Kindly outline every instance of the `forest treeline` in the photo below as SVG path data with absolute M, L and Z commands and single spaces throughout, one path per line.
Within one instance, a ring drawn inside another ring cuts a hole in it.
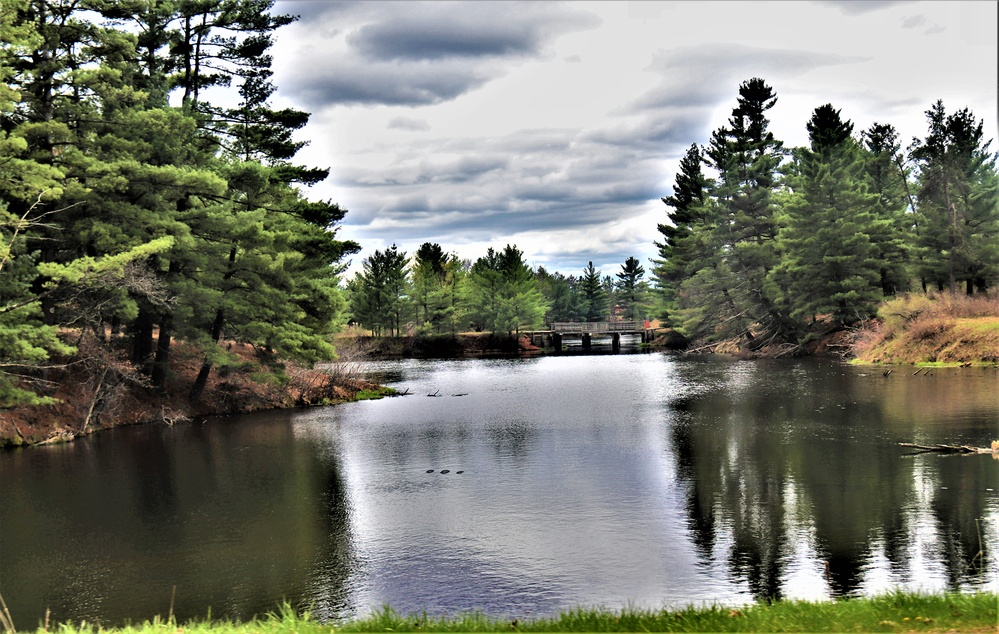
M 939 100 L 926 111 L 928 131 L 903 150 L 894 126 L 876 122 L 860 133 L 831 103 L 816 107 L 806 125 L 810 145 L 788 149 L 769 130 L 768 112 L 778 98 L 766 81 L 755 77 L 739 85 L 737 103 L 726 125 L 715 130 L 706 146 L 692 145 L 680 162 L 672 196 L 666 197 L 669 222 L 660 225 L 659 253 L 653 273 L 664 317 L 692 339 L 737 338 L 752 349 L 774 342 L 801 342 L 819 320 L 827 327 L 842 327 L 873 316 L 879 302 L 898 293 L 936 291 L 985 293 L 999 282 L 999 174 L 981 123 L 967 108 L 948 114 Z
M 309 122 L 308 112 L 272 106 L 271 45 L 275 31 L 297 19 L 274 11 L 274 0 L 180 0 L 176 2 L 3 0 L 0 4 L 0 323 L 0 409 L 52 402 L 60 372 L 73 372 L 92 394 L 91 411 L 123 385 L 161 391 L 175 371 L 172 354 L 180 340 L 199 360 L 186 396 L 197 403 L 212 373 L 244 371 L 270 382 L 285 381 L 285 361 L 311 363 L 335 357 L 331 336 L 349 319 L 382 335 L 410 331 L 450 333 L 471 329 L 510 333 L 551 322 L 658 317 L 693 339 L 741 338 L 752 348 L 774 341 L 801 341 L 817 320 L 841 326 L 871 316 L 881 298 L 905 291 L 939 289 L 983 294 L 999 281 L 999 175 L 981 124 L 968 109 L 948 114 L 940 101 L 927 110 L 928 133 L 903 150 L 894 127 L 879 123 L 860 133 L 830 104 L 817 107 L 807 124 L 810 146 L 788 149 L 768 131 L 767 111 L 777 102 L 771 86 L 755 78 L 741 84 L 733 114 L 704 147 L 693 144 L 681 162 L 650 278 L 634 256 L 606 276 L 592 265 L 570 276 L 529 266 L 513 244 L 471 262 L 426 242 L 410 257 L 394 245 L 363 260 L 363 270 L 344 285 L 345 258 L 361 247 L 336 235 L 346 211 L 333 202 L 308 200 L 301 189 L 324 180 L 329 171 L 297 164 L 294 134 Z M 230 342 L 249 344 L 256 353 L 254 364 L 230 351 Z
M 351 318 L 379 335 L 415 330 L 439 333 L 469 329 L 510 332 L 556 321 L 658 318 L 693 340 L 738 340 L 752 350 L 776 343 L 800 344 L 816 331 L 839 328 L 870 318 L 882 300 L 907 291 L 985 293 L 999 282 L 999 174 L 981 123 L 967 108 L 948 114 L 939 100 L 926 111 L 929 132 L 903 150 L 894 126 L 877 122 L 859 134 L 832 104 L 817 106 L 806 123 L 810 145 L 788 149 L 768 129 L 767 111 L 776 104 L 777 96 L 763 79 L 753 78 L 739 86 L 737 103 L 726 125 L 714 131 L 707 146 L 692 145 L 681 160 L 671 196 L 663 198 L 669 220 L 659 225 L 658 257 L 653 260 L 651 285 L 639 261 L 630 257 L 612 279 L 590 265 L 576 276 L 529 268 L 515 245 L 470 262 L 444 252 L 439 244 L 424 243 L 411 258 L 394 245 L 363 260 L 363 270 L 347 284 Z
M 446 252 L 438 243 L 423 243 L 411 257 L 394 245 L 384 250 L 376 251 L 362 262 L 363 268 L 346 285 L 351 320 L 371 330 L 375 335 L 420 334 L 451 334 L 471 330 L 510 334 L 553 322 L 606 320 L 611 318 L 644 319 L 651 309 L 649 283 L 644 280 L 645 270 L 636 258 L 628 257 L 614 277 L 605 275 L 590 262 L 578 276 L 547 271 L 543 266 L 533 269 L 525 262 L 522 251 L 512 244 L 498 251 L 490 247 L 485 255 L 472 262 Z
M 344 301 L 338 285 L 344 256 L 360 250 L 356 243 L 336 239 L 336 230 L 346 211 L 331 202 L 306 200 L 298 187 L 324 180 L 328 170 L 299 166 L 293 159 L 302 145 L 292 135 L 309 121 L 308 112 L 274 108 L 270 48 L 274 31 L 296 18 L 272 12 L 273 0 L 184 0 L 176 2 L 3 0 L 0 4 L 0 328 L 0 408 L 51 402 L 53 372 L 71 370 L 93 389 L 92 409 L 124 385 L 161 389 L 171 372 L 171 348 L 176 339 L 196 348 L 201 367 L 190 387 L 190 401 L 198 401 L 212 370 L 242 368 L 247 360 L 230 354 L 223 341 L 250 343 L 257 351 L 256 373 L 282 381 L 284 359 L 308 363 L 334 357 L 330 336 L 342 323 Z

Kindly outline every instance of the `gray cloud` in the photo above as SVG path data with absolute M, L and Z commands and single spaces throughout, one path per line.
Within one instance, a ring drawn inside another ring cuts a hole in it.
M 332 20 L 356 10 L 363 2 L 362 0 L 342 1 L 332 0 L 328 1 L 306 0 L 276 0 L 273 13 L 297 15 L 301 21 L 312 24 L 321 19 Z
M 467 5 L 457 12 L 453 5 L 424 4 L 418 6 L 402 4 L 397 11 L 400 15 L 395 19 L 363 25 L 348 38 L 349 44 L 365 57 L 378 60 L 432 60 L 456 57 L 467 58 L 498 56 L 532 55 L 537 53 L 547 38 L 545 23 L 526 19 L 524 14 L 534 12 L 525 5 L 509 4 Z
M 569 226 L 583 229 L 631 217 L 634 205 L 657 199 L 664 193 L 655 188 L 661 166 L 657 160 L 636 155 L 625 150 L 610 155 L 598 145 L 580 137 L 571 143 L 571 161 L 561 152 L 535 153 L 537 136 L 563 140 L 558 145 L 564 145 L 568 131 L 549 131 L 541 135 L 518 134 L 495 142 L 481 143 L 486 152 L 438 163 L 424 161 L 414 165 L 397 165 L 386 174 L 353 174 L 354 183 L 346 183 L 339 174 L 340 185 L 358 186 L 379 205 L 366 213 L 355 214 L 349 221 L 367 227 L 366 232 L 385 241 L 395 240 L 409 228 L 419 228 L 422 234 L 458 235 L 467 240 L 486 240 L 501 233 L 556 230 Z M 375 192 L 365 189 L 374 179 L 382 179 L 388 188 Z M 445 190 L 438 186 L 443 182 L 449 183 Z
M 404 117 L 395 117 L 386 125 L 390 129 L 398 129 L 417 132 L 429 131 L 431 128 L 430 124 L 425 119 L 415 119 Z
M 449 101 L 503 75 L 510 61 L 539 56 L 561 34 L 597 27 L 600 22 L 593 14 L 565 5 L 545 3 L 483 2 L 458 5 L 450 2 L 357 2 L 337 3 L 280 2 L 279 11 L 302 14 L 310 29 L 325 33 L 326 44 L 315 45 L 313 50 L 301 49 L 299 56 L 312 62 L 323 62 L 323 50 L 342 38 L 348 48 L 336 54 L 335 63 L 311 63 L 290 67 L 281 89 L 312 108 L 338 104 L 427 106 Z
M 816 4 L 837 9 L 843 14 L 851 16 L 858 16 L 899 5 L 910 4 L 912 0 L 899 1 L 885 0 L 881 1 L 877 0 L 821 0 L 814 3 Z
M 705 138 L 710 134 L 710 112 L 702 108 L 685 106 L 681 107 L 666 107 L 653 111 L 646 112 L 636 121 L 587 133 L 587 139 L 599 144 L 622 148 L 642 149 L 648 152 L 656 152 L 666 154 L 679 154 L 695 140 Z M 725 96 L 731 98 L 734 93 L 734 84 L 721 94 L 719 99 L 723 101 Z
M 942 32 L 946 30 L 946 28 L 937 24 L 929 24 L 925 15 L 919 14 L 907 16 L 902 20 L 902 29 L 915 29 L 926 26 L 928 27 L 922 32 L 926 35 L 930 35 Z
M 762 77 L 768 81 L 796 77 L 818 67 L 864 62 L 869 58 L 797 50 L 762 48 L 733 44 L 706 44 L 658 51 L 647 70 L 662 76 L 661 82 L 629 106 L 626 111 L 639 111 L 647 109 L 711 106 L 725 100 L 735 85 L 754 76 Z
M 334 65 L 326 65 L 290 75 L 283 81 L 289 92 L 311 107 L 324 107 L 337 104 L 374 105 L 430 105 L 449 101 L 464 93 L 479 87 L 499 75 L 499 71 L 486 72 L 467 65 L 448 62 L 437 64 L 382 64 L 360 63 L 356 60 L 346 59 Z

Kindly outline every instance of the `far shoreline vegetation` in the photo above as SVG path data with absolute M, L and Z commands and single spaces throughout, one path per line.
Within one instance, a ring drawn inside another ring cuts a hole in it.
M 613 610 L 577 608 L 552 617 L 531 619 L 497 618 L 475 612 L 445 617 L 399 614 L 387 606 L 368 617 L 336 623 L 322 623 L 306 611 L 298 612 L 286 604 L 268 615 L 243 622 L 226 620 L 197 620 L 179 622 L 171 616 L 154 618 L 143 623 L 109 627 L 86 622 L 49 623 L 47 618 L 33 630 L 21 628 L 22 632 L 60 632 L 64 634 L 264 634 L 351 632 L 628 632 L 650 631 L 673 632 L 943 632 L 987 633 L 996 631 L 998 597 L 995 593 L 958 594 L 952 593 L 933 594 L 894 592 L 877 596 L 829 601 L 779 600 L 767 603 L 760 602 L 741 606 L 696 606 L 656 610 L 634 609 Z M 4 634 L 17 634 L 7 614 L 7 620 L 0 619 Z
M 401 354 L 430 355 L 443 346 L 456 356 L 487 339 L 501 354 L 518 352 L 517 333 L 557 321 L 650 320 L 694 352 L 728 353 L 748 358 L 853 352 L 862 363 L 997 363 L 995 286 L 999 283 L 999 173 L 981 122 L 966 108 L 949 114 L 940 100 L 926 110 L 928 133 L 903 150 L 892 125 L 877 122 L 859 134 L 831 103 L 816 107 L 808 123 L 809 147 L 786 148 L 768 129 L 767 111 L 777 102 L 776 92 L 759 77 L 742 82 L 731 116 L 703 147 L 693 143 L 681 160 L 649 270 L 630 256 L 612 276 L 589 264 L 572 275 L 527 265 L 522 251 L 510 243 L 471 262 L 427 241 L 410 257 L 393 245 L 364 259 L 362 271 L 345 281 L 346 259 L 362 246 L 336 237 L 347 211 L 332 201 L 309 201 L 303 191 L 328 177 L 328 171 L 294 163 L 310 113 L 273 107 L 270 38 L 296 16 L 274 13 L 272 0 L 239 3 L 237 11 L 209 2 L 188 16 L 180 4 L 124 12 L 115 7 L 12 0 L 0 12 L 0 201 L 0 445 L 56 442 L 116 425 L 158 421 L 169 424 L 200 416 L 351 401 L 389 392 L 364 382 L 355 371 L 357 343 L 341 335 L 349 324 L 389 338 L 410 337 Z M 212 103 L 209 88 L 224 86 L 240 99 L 236 105 Z

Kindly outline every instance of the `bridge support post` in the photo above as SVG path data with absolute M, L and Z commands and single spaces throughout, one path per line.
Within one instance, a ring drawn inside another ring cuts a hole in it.
M 614 353 L 620 352 L 620 333 L 612 333 L 612 349 Z
M 591 350 L 591 337 L 590 333 L 582 333 L 582 346 L 583 350 Z
M 562 338 L 561 333 L 553 333 L 550 337 L 550 345 L 554 348 L 556 352 L 562 352 Z

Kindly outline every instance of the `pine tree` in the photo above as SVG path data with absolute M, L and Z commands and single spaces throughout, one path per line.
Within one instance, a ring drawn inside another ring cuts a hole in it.
M 500 253 L 489 247 L 485 256 L 480 258 L 472 265 L 469 277 L 468 307 L 470 316 L 477 327 L 494 333 L 503 332 L 511 334 L 523 328 L 531 328 L 540 324 L 547 307 L 534 274 L 523 260 L 523 253 L 513 245 L 507 245 Z
M 412 297 L 416 311 L 417 322 L 439 334 L 444 330 L 455 334 L 457 328 L 459 284 L 463 281 L 460 263 L 455 255 L 447 255 L 438 243 L 423 243 L 414 255 L 414 264 L 412 272 Z
M 688 337 L 743 337 L 751 347 L 779 336 L 790 327 L 787 320 L 766 290 L 766 278 L 777 262 L 775 247 L 776 227 L 774 197 L 779 184 L 778 168 L 785 153 L 783 146 L 768 130 L 767 111 L 775 105 L 777 98 L 772 88 L 758 77 L 740 84 L 738 102 L 727 125 L 714 131 L 705 153 L 706 163 L 716 171 L 718 177 L 709 183 L 705 204 L 695 215 L 687 241 L 690 253 L 697 254 L 677 292 L 676 313 L 681 328 Z
M 543 267 L 539 267 L 536 274 L 539 289 L 549 307 L 544 318 L 545 323 L 579 321 L 583 319 L 583 310 L 578 285 L 578 280 L 573 276 L 567 277 L 559 272 L 550 273 Z
M 328 172 L 294 165 L 289 162 L 301 145 L 290 138 L 309 118 L 305 112 L 269 109 L 271 32 L 293 18 L 270 13 L 273 1 L 189 0 L 173 3 L 56 3 L 28 0 L 3 4 L 4 35 L 23 34 L 24 44 L 0 48 L 6 83 L 18 93 L 0 116 L 3 131 L 23 129 L 21 154 L 34 168 L 55 170 L 58 185 L 49 189 L 46 210 L 61 209 L 22 244 L 13 244 L 22 263 L 33 256 L 37 270 L 63 276 L 83 262 L 117 262 L 128 254 L 140 253 L 143 260 L 127 263 L 128 275 L 104 273 L 83 278 L 85 284 L 61 282 L 40 297 L 48 324 L 72 323 L 90 328 L 99 339 L 128 323 L 133 357 L 162 386 L 168 373 L 172 338 L 181 337 L 200 347 L 206 358 L 190 395 L 196 400 L 212 367 L 232 362 L 220 344 L 224 336 L 251 343 L 268 354 L 309 363 L 333 356 L 328 336 L 341 320 L 343 301 L 337 284 L 342 258 L 360 247 L 335 238 L 336 229 L 346 212 L 333 203 L 307 201 L 294 186 L 320 181 Z M 242 102 L 232 110 L 215 107 L 205 99 L 204 87 L 234 84 Z M 39 191 L 30 196 L 4 196 L 7 212 L 20 219 Z M 170 92 L 179 87 L 185 92 L 182 107 L 169 106 Z M 44 285 L 46 276 L 37 274 L 32 286 Z M 169 248 L 149 250 L 148 246 L 170 244 Z M 280 363 L 270 367 L 280 377 Z
M 680 162 L 680 169 L 675 178 L 672 195 L 661 199 L 666 205 L 673 208 L 673 212 L 667 212 L 670 224 L 658 224 L 658 230 L 663 236 L 663 242 L 656 242 L 659 258 L 653 261 L 655 265 L 653 272 L 656 282 L 656 291 L 660 301 L 659 317 L 668 321 L 670 314 L 676 310 L 677 294 L 680 284 L 697 271 L 704 259 L 698 248 L 699 243 L 695 234 L 696 227 L 703 222 L 705 213 L 705 200 L 710 182 L 704 175 L 701 168 L 703 161 L 702 151 L 697 144 L 692 144 Z
M 839 111 L 828 103 L 815 109 L 807 125 L 811 148 L 799 148 L 795 153 L 795 165 L 789 170 L 788 185 L 791 193 L 784 206 L 778 243 L 782 262 L 771 272 L 769 281 L 777 290 L 771 291 L 791 316 L 801 322 L 829 312 L 837 324 L 848 324 L 873 314 L 875 304 L 880 297 L 880 262 L 878 249 L 869 236 L 888 232 L 890 225 L 876 216 L 877 195 L 868 193 L 865 175 L 865 158 L 859 145 L 851 136 L 853 123 L 841 119 Z
M 584 320 L 590 322 L 600 321 L 606 318 L 608 297 L 601 280 L 601 272 L 594 268 L 591 260 L 585 269 L 579 283 L 580 295 L 584 307 L 583 316 Z
M 399 334 L 408 307 L 407 282 L 408 275 L 406 270 L 408 259 L 405 252 L 399 252 L 398 247 L 394 244 L 383 251 L 376 250 L 372 255 L 362 261 L 363 270 L 354 276 L 349 284 L 351 312 L 355 320 L 371 329 L 374 335 L 379 336 L 387 331 L 392 336 Z
M 908 183 L 908 172 L 903 163 L 896 131 L 892 125 L 875 123 L 862 135 L 867 152 L 866 173 L 870 192 L 878 196 L 876 215 L 881 222 L 876 225 L 881 230 L 869 236 L 879 252 L 881 285 L 883 295 L 888 296 L 907 289 L 910 275 L 908 270 L 909 246 L 914 238 L 911 214 L 906 213 L 910 202 Z
M 983 291 L 996 282 L 999 265 L 999 207 L 996 203 L 995 182 L 995 158 L 987 152 L 991 141 L 983 140 L 983 124 L 966 108 L 950 115 L 946 114 L 942 101 L 937 101 L 926 113 L 929 125 L 927 138 L 913 143 L 910 152 L 918 167 L 918 210 L 919 224 L 918 253 L 920 257 L 921 276 L 943 289 L 956 292 L 958 283 L 964 282 L 966 293 L 971 294 L 977 289 Z
M 615 276 L 619 279 L 616 283 L 617 293 L 617 304 L 621 309 L 623 318 L 627 320 L 633 320 L 645 317 L 645 298 L 648 292 L 647 283 L 642 280 L 646 272 L 635 257 L 629 257 L 622 266 L 622 270 Z

